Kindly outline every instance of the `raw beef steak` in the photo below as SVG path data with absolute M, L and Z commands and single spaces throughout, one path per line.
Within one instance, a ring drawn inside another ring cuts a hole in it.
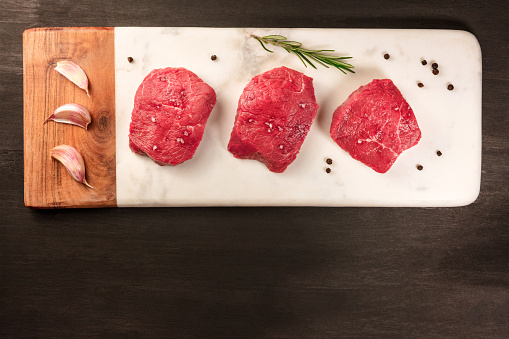
M 421 136 L 421 132 L 413 112 L 411 108 L 398 89 L 390 79 L 379 80 L 375 79 L 369 84 L 362 86 L 351 94 L 345 102 L 336 109 L 333 115 L 330 133 L 332 139 L 355 159 L 360 161 L 380 173 L 384 173 L 388 171 L 401 153 L 405 150 L 417 144 Z
M 270 171 L 278 173 L 282 172 L 294 161 L 309 130 L 318 108 L 314 93 L 312 78 L 294 70 L 284 67 L 279 67 L 255 76 L 245 88 L 239 100 L 235 122 L 227 149 L 237 158 L 258 160 L 265 164 Z
M 216 102 L 216 96 L 213 89 L 192 72 L 184 68 L 165 68 L 154 70 L 147 75 L 136 92 L 130 127 L 129 146 L 133 152 L 147 155 L 160 165 L 176 165 L 192 158 L 202 138 L 206 122 Z

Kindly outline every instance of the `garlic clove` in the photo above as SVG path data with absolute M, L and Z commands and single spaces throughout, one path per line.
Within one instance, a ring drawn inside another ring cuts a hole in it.
M 78 151 L 74 147 L 67 145 L 60 145 L 53 148 L 50 152 L 50 156 L 63 164 L 72 178 L 79 182 L 80 182 L 93 189 L 93 187 L 88 184 L 85 177 L 85 166 L 84 161 L 82 157 Z
M 81 67 L 71 61 L 64 60 L 64 61 L 57 62 L 57 67 L 56 65 L 55 70 L 62 74 L 65 77 L 71 81 L 79 87 L 85 90 L 88 96 L 90 97 L 88 89 L 88 80 L 87 76 Z
M 66 123 L 76 125 L 85 129 L 87 129 L 88 124 L 91 122 L 91 116 L 89 111 L 83 106 L 79 104 L 73 103 L 63 105 L 57 108 L 52 114 L 44 123 L 49 121 L 53 121 L 61 123 Z

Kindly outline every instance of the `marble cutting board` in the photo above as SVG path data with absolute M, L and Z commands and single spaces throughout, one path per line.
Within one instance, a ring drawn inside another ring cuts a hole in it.
M 115 205 L 120 206 L 418 206 L 426 207 L 467 205 L 475 201 L 479 193 L 481 173 L 481 106 L 482 72 L 480 47 L 475 37 L 465 31 L 433 30 L 317 29 L 199 28 L 152 28 L 125 27 L 114 29 L 115 121 L 115 150 L 116 162 L 115 185 Z M 226 149 L 234 122 L 238 99 L 244 87 L 254 75 L 284 65 L 313 77 L 316 97 L 320 107 L 316 118 L 297 158 L 283 174 L 269 172 L 261 162 L 235 159 Z M 201 143 L 192 159 L 177 166 L 159 166 L 147 157 L 133 154 L 128 147 L 128 133 L 134 95 L 143 78 L 154 68 L 187 67 L 216 90 L 217 103 L 211 114 Z M 335 144 L 328 134 L 332 113 L 354 90 L 376 78 L 391 78 L 413 109 L 422 132 L 422 138 L 418 145 L 404 152 L 386 174 L 380 174 L 352 158 Z M 273 46 L 274 53 L 265 52 L 257 41 L 248 36 L 252 33 L 259 35 L 279 34 L 301 42 L 310 48 L 332 48 L 340 55 L 351 56 L 356 73 L 345 75 L 334 69 L 305 67 L 296 56 Z M 433 75 L 431 69 L 432 62 L 438 62 L 440 74 Z M 329 166 L 325 161 L 328 157 L 334 161 Z M 92 186 L 95 178 L 87 176 Z M 454 86 L 453 90 L 446 89 L 449 84 Z M 427 65 L 420 64 L 423 59 L 427 60 Z

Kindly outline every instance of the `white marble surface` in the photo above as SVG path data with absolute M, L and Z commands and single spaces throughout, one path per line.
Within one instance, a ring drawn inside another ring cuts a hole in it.
M 117 201 L 119 206 L 429 206 L 461 206 L 473 202 L 479 194 L 481 171 L 481 51 L 475 36 L 463 31 L 426 30 L 283 29 L 205 28 L 126 28 L 115 28 L 117 181 Z M 226 150 L 233 125 L 238 99 L 244 87 L 254 75 L 282 65 L 290 67 L 314 78 L 315 94 L 320 107 L 317 116 L 296 160 L 281 174 L 272 173 L 258 161 L 236 159 Z M 154 68 L 185 67 L 194 72 L 216 90 L 217 103 L 211 114 L 201 143 L 193 159 L 176 166 L 159 166 L 147 157 L 134 154 L 128 148 L 128 132 L 135 91 L 145 76 Z M 375 78 L 391 78 L 412 107 L 422 132 L 422 138 L 418 145 L 404 152 L 386 174 L 380 174 L 352 158 L 335 144 L 328 134 L 333 111 L 353 91 Z M 258 42 L 247 36 L 252 32 L 260 34 L 281 34 L 312 48 L 334 48 L 338 54 L 353 56 L 356 74 L 345 75 L 334 69 L 304 67 L 297 57 L 274 47 L 274 54 L 264 51 Z M 431 64 L 435 60 L 439 65 L 440 75 L 431 74 Z M 453 92 L 446 89 L 448 82 L 454 85 Z M 334 160 L 332 166 L 325 163 L 326 157 Z M 421 66 L 421 58 L 428 60 L 428 65 Z M 218 55 L 216 62 L 209 59 L 212 54 Z M 384 60 L 384 53 L 390 53 L 390 60 Z M 135 59 L 133 63 L 126 62 L 129 55 Z M 422 172 L 416 169 L 417 164 L 424 166 Z M 419 81 L 425 85 L 422 89 L 416 85 Z M 435 154 L 438 149 L 444 154 L 439 157 Z M 328 166 L 333 171 L 328 174 L 324 171 Z

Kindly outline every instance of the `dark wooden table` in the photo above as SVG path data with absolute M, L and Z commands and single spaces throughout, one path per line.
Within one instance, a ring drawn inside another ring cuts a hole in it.
M 67 338 L 85 337 L 314 338 L 354 337 L 419 338 L 509 338 L 508 238 L 509 210 L 509 118 L 508 1 L 347 1 L 176 1 L 123 1 L 1 0 L 0 15 L 0 337 L 44 337 Z M 192 208 L 60 210 L 30 210 L 23 205 L 23 161 L 22 32 L 27 28 L 51 26 L 146 26 L 420 28 L 464 29 L 476 34 L 483 51 L 483 157 L 481 193 L 476 203 L 459 208 Z

